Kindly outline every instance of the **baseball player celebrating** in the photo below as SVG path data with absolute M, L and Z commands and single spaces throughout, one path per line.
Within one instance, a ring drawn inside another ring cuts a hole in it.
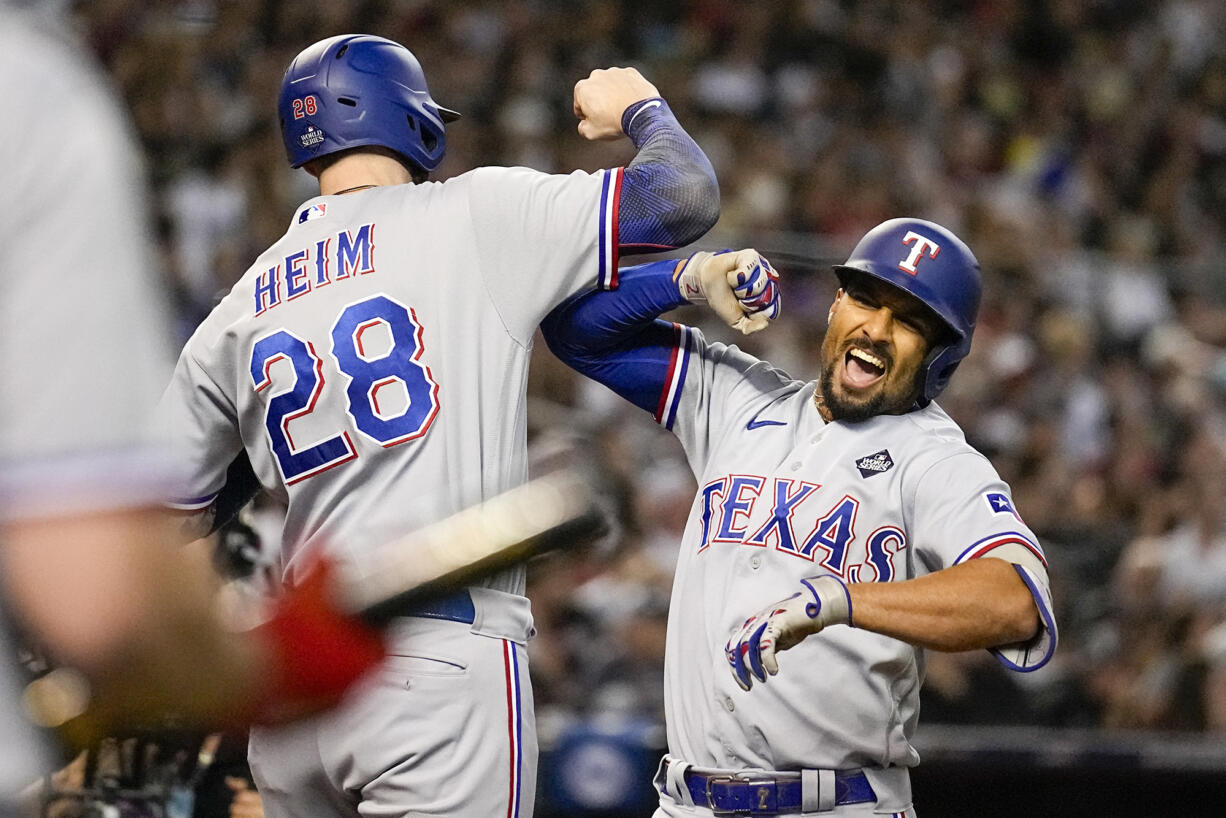
M 658 775 L 659 815 L 815 813 L 838 815 L 892 814 L 913 817 L 908 769 L 919 761 L 912 744 L 927 649 L 956 651 L 988 647 L 1010 669 L 1029 672 L 1047 663 L 1057 641 L 1043 552 L 1013 506 L 1009 489 L 934 400 L 969 349 L 980 298 L 979 264 L 966 245 L 942 226 L 910 218 L 889 220 L 867 233 L 837 272 L 841 286 L 830 308 L 817 381 L 801 382 L 731 346 L 707 340 L 695 329 L 655 319 L 663 312 L 705 296 L 726 320 L 760 328 L 778 309 L 772 272 L 753 252 L 697 255 L 684 262 L 657 262 L 622 271 L 618 292 L 579 296 L 558 309 L 542 324 L 551 347 L 562 359 L 645 409 L 680 438 L 700 486 L 684 534 L 673 591 L 666 654 L 666 707 L 669 752 Z
M 574 104 L 581 135 L 592 140 L 630 136 L 639 150 L 630 166 L 591 174 L 549 175 L 521 168 L 481 168 L 440 184 L 426 181 L 445 152 L 445 125 L 459 116 L 434 102 L 417 59 L 400 44 L 369 35 L 343 35 L 313 44 L 294 59 L 284 76 L 278 109 L 290 162 L 319 178 L 320 194 L 295 210 L 285 236 L 261 255 L 186 344 L 164 401 L 192 475 L 182 508 L 206 513 L 223 488 L 228 464 L 244 450 L 259 481 L 288 504 L 280 564 L 291 585 L 321 549 L 339 562 L 360 561 L 364 551 L 507 490 L 526 477 L 525 381 L 533 333 L 548 310 L 583 288 L 616 286 L 619 246 L 674 247 L 696 239 L 718 219 L 718 188 L 709 162 L 676 121 L 655 88 L 631 68 L 600 70 L 575 85 Z M 269 816 L 372 815 L 528 816 L 533 810 L 537 745 L 524 646 L 533 630 L 522 566 L 434 605 L 406 610 L 392 630 L 391 657 L 383 672 L 336 714 L 290 729 L 253 730 L 250 749 L 253 772 Z

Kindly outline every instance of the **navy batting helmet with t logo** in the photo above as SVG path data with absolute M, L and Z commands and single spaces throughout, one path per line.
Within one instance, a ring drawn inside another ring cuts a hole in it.
M 390 40 L 370 35 L 342 35 L 322 40 L 302 51 L 287 68 L 279 94 L 278 109 L 283 138 L 291 165 L 296 168 L 313 159 L 354 147 L 381 146 L 394 151 L 426 171 L 435 170 L 445 153 L 444 125 L 460 115 L 436 104 L 431 97 L 419 62 L 407 48 Z
M 921 367 L 919 404 L 926 405 L 944 389 L 959 363 L 970 351 L 981 295 L 979 263 L 967 245 L 947 229 L 931 222 L 912 218 L 899 218 L 886 221 L 871 230 L 861 239 L 845 263 L 834 267 L 841 280 L 851 271 L 868 274 L 908 292 L 930 308 L 952 331 L 948 339 L 935 339 Z

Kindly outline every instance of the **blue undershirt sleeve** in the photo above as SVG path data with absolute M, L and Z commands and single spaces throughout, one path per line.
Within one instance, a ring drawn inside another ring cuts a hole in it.
M 618 207 L 618 244 L 623 252 L 652 252 L 671 249 L 691 243 L 711 229 L 719 218 L 720 207 L 718 182 L 710 162 L 694 140 L 682 128 L 664 99 L 654 98 L 634 103 L 623 113 L 622 128 L 638 149 L 636 157 L 624 171 Z
M 656 413 L 669 380 L 678 345 L 679 332 L 676 325 L 657 318 L 660 314 L 688 303 L 680 295 L 672 275 L 679 261 L 670 259 L 621 269 L 619 288 L 613 291 L 589 291 L 573 297 L 554 309 L 541 324 L 544 338 L 551 351 L 568 366 L 606 386 L 644 410 Z

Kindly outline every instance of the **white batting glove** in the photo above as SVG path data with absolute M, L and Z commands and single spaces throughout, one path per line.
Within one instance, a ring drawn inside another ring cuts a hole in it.
M 687 260 L 675 276 L 681 295 L 692 303 L 708 303 L 715 312 L 732 327 L 747 335 L 765 328 L 769 322 L 778 316 L 780 308 L 780 289 L 777 274 L 766 259 L 751 248 L 739 251 L 707 252 L 696 253 Z
M 801 580 L 802 590 L 764 609 L 748 619 L 725 644 L 725 653 L 734 677 L 741 689 L 750 690 L 755 676 L 761 682 L 778 673 L 777 652 L 791 648 L 806 638 L 832 625 L 851 624 L 851 603 L 846 584 L 830 574 Z

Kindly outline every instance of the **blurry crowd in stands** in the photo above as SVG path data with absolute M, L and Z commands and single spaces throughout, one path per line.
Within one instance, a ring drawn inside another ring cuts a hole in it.
M 887 218 L 908 214 L 938 221 L 963 236 L 983 263 L 986 292 L 973 350 L 940 401 L 1012 486 L 1018 511 L 1040 536 L 1051 563 L 1062 645 L 1051 666 L 1031 675 L 1005 674 L 988 654 L 930 655 L 924 723 L 1018 723 L 1201 731 L 1226 730 L 1226 84 L 1226 17 L 1215 0 L 954 0 L 919 3 L 879 0 L 487 2 L 404 0 L 95 0 L 78 6 L 76 17 L 130 105 L 148 156 L 163 264 L 180 306 L 184 337 L 262 249 L 282 234 L 297 204 L 314 194 L 310 178 L 287 167 L 273 108 L 283 68 L 300 49 L 323 36 L 363 30 L 403 41 L 421 60 L 436 100 L 465 114 L 449 131 L 440 180 L 483 164 L 524 165 L 553 173 L 623 164 L 632 154 L 628 144 L 588 143 L 575 134 L 570 95 L 573 83 L 594 68 L 633 64 L 652 80 L 712 160 L 722 187 L 722 218 L 702 247 L 754 246 L 773 259 L 784 277 L 784 315 L 771 330 L 740 343 L 797 376 L 810 379 L 834 282 L 828 265 L 843 259 L 864 230 Z M 536 698 L 544 726 L 553 710 L 662 718 L 662 650 L 672 566 L 695 486 L 677 444 L 646 416 L 564 369 L 540 345 L 533 368 L 532 443 L 543 458 L 568 446 L 592 453 L 611 480 L 620 529 L 602 549 L 553 561 L 530 580 L 539 636 L 532 645 Z M 690 308 L 679 319 L 709 326 L 704 312 Z

